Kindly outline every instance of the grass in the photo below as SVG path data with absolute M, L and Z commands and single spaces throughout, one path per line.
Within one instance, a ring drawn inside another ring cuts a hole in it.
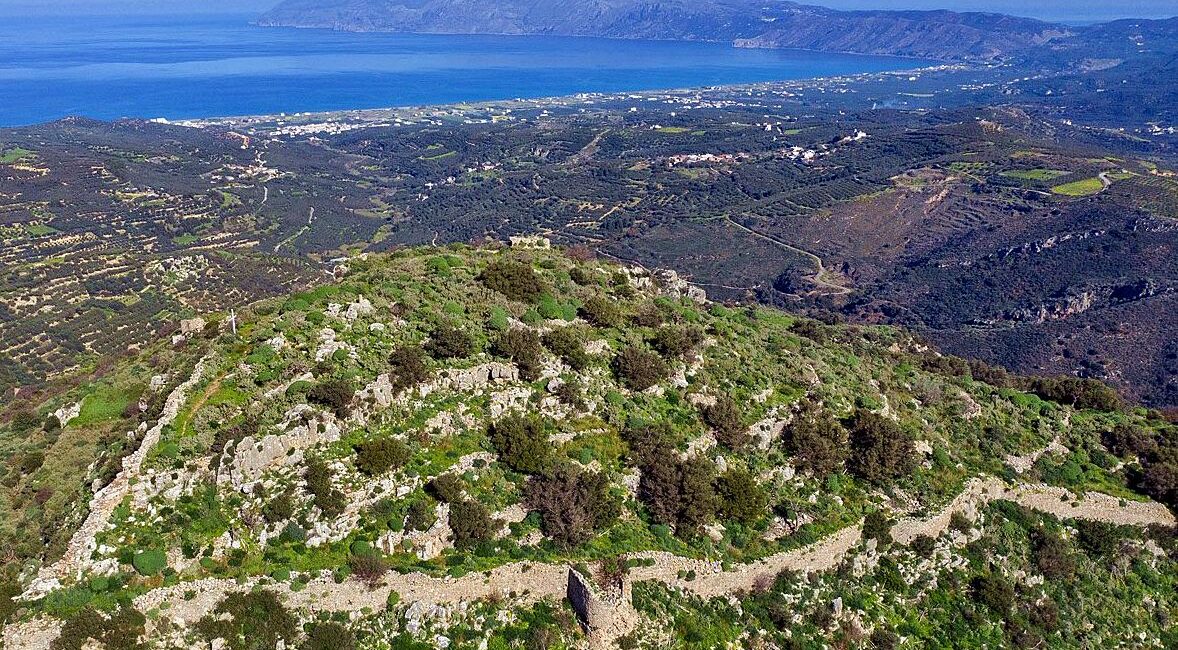
M 452 151 L 448 151 L 443 153 L 431 156 L 425 156 L 419 157 L 419 160 L 426 161 L 437 161 L 442 160 L 453 157 L 458 155 L 457 152 Z
M 128 404 L 137 397 L 134 392 L 123 387 L 106 384 L 108 385 L 101 385 L 91 394 L 84 399 L 79 416 L 74 422 L 74 426 L 82 426 L 117 419 L 121 417 Z
M 685 127 L 663 126 L 659 126 L 656 130 L 661 133 L 674 134 L 679 134 L 689 132 L 687 131 L 691 130 Z
M 1102 191 L 1104 187 L 1103 183 L 1098 177 L 1093 177 L 1053 187 L 1052 192 L 1060 195 L 1074 197 L 1080 197 L 1093 195 Z
M 172 241 L 175 245 L 182 246 L 187 246 L 192 244 L 199 240 L 198 236 L 187 232 L 186 234 L 173 238 Z
M 0 156 L 0 164 L 12 164 L 26 159 L 31 157 L 35 154 L 29 150 L 18 147 L 3 152 Z
M 1038 181 L 1050 181 L 1067 175 L 1071 172 L 1066 171 L 1042 168 L 1019 170 L 1014 170 L 1003 172 L 1000 175 L 1021 180 Z
M 45 224 L 25 224 L 24 227 L 27 233 L 32 236 L 46 236 L 58 232 L 56 229 Z

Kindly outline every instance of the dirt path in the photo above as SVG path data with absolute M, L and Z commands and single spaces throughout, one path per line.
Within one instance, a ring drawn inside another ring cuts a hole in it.
M 795 246 L 784 241 L 751 229 L 735 221 L 730 216 L 725 216 L 725 220 L 730 224 L 747 233 L 806 257 L 814 262 L 816 270 L 812 280 L 815 284 L 833 291 L 833 295 L 845 295 L 851 293 L 852 289 L 826 279 L 831 274 L 826 268 L 822 258 L 813 253 Z

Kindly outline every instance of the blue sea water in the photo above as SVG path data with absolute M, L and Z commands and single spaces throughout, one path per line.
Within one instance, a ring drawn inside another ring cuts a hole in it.
M 576 93 L 663 89 L 790 79 L 911 68 L 926 63 L 909 59 L 778 50 L 735 49 L 727 44 L 627 41 L 587 38 L 369 34 L 253 27 L 247 15 L 204 16 L 0 17 L 0 126 L 38 123 L 74 114 L 97 118 L 139 117 L 171 119 L 434 104 L 482 100 L 556 96 Z

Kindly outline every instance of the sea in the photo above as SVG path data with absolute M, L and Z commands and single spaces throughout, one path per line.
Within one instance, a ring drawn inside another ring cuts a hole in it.
M 784 50 L 740 49 L 721 43 L 696 43 L 537 36 L 418 35 L 338 32 L 331 30 L 256 27 L 250 14 L 183 16 L 0 16 L 0 126 L 27 125 L 74 115 L 110 120 L 121 117 L 178 119 L 441 104 L 473 101 L 560 96 L 586 92 L 614 92 L 712 86 L 906 69 L 932 63 L 911 59 Z

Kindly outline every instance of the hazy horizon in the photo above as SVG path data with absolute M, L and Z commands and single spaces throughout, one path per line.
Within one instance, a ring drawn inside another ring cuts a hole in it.
M 1111 3 L 1106 0 L 1051 0 L 1036 2 L 1019 0 L 799 0 L 805 3 L 821 5 L 844 10 L 869 9 L 910 10 L 946 9 L 960 11 L 987 11 L 1064 22 L 1092 22 L 1128 18 L 1165 18 L 1178 15 L 1174 0 L 1133 0 Z M 260 13 L 279 3 L 275 0 L 209 0 L 199 3 L 182 0 L 0 0 L 0 14 L 17 15 L 175 14 L 240 13 Z

